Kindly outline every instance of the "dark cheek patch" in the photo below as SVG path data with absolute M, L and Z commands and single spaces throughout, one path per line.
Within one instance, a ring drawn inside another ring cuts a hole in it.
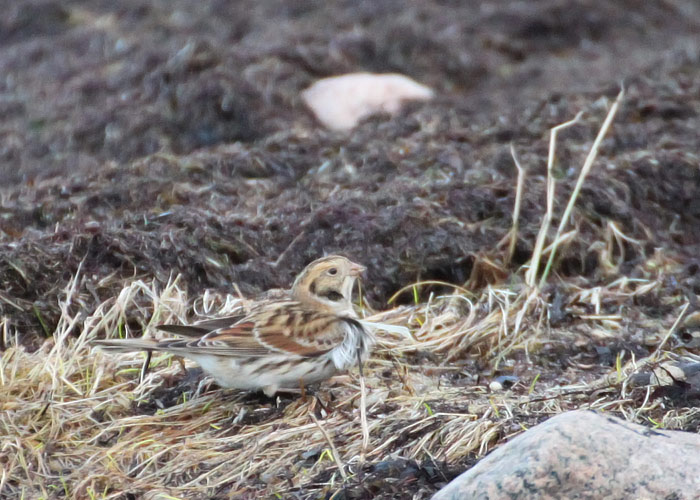
M 331 301 L 337 302 L 343 300 L 344 298 L 342 294 L 336 290 L 323 287 L 323 285 L 319 286 L 317 280 L 315 280 L 310 283 L 309 288 L 309 292 L 313 295 L 327 299 Z
M 324 293 L 323 296 L 332 301 L 340 301 L 343 299 L 343 295 L 337 291 L 331 290 Z

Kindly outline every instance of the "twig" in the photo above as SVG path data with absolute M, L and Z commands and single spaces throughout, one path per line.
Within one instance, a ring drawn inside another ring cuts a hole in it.
M 522 167 L 516 155 L 515 148 L 511 142 L 510 149 L 513 160 L 518 171 L 518 175 L 516 189 L 516 195 L 513 212 L 513 220 L 510 237 L 510 241 L 507 255 L 505 261 L 505 265 L 509 264 L 513 256 L 517 242 L 517 239 L 519 227 L 519 219 L 524 182 L 526 174 L 525 170 Z
M 336 447 L 335 446 L 329 435 L 312 412 L 308 412 L 314 422 L 321 432 L 329 446 L 334 460 L 338 468 L 341 475 L 346 482 L 348 477 Z
M 679 315 L 660 343 L 657 347 L 655 351 L 649 358 L 650 361 L 655 361 L 658 357 L 662 349 L 669 339 L 672 334 L 674 333 L 684 317 L 686 312 L 690 305 L 690 302 L 686 302 L 681 311 Z
M 579 193 L 587 176 L 590 171 L 597 156 L 600 145 L 608 130 L 614 118 L 625 93 L 624 88 L 622 88 L 610 109 L 603 124 L 600 129 L 585 161 L 577 181 L 561 220 L 554 239 L 555 243 L 558 240 L 566 225 L 570 216 Z M 539 288 L 543 287 L 552 265 L 558 247 L 554 246 L 550 254 L 539 284 Z
M 366 386 L 363 372 L 363 368 L 360 350 L 358 349 L 358 358 L 360 386 L 360 414 L 362 434 L 362 444 L 360 456 L 360 462 L 359 466 L 361 471 L 362 466 L 364 463 L 367 449 L 369 445 L 369 431 L 366 410 Z
M 547 233 L 551 224 L 553 212 L 553 207 L 556 181 L 552 173 L 555 155 L 557 135 L 561 130 L 571 127 L 579 122 L 583 112 L 578 112 L 574 119 L 568 121 L 554 127 L 550 131 L 550 137 L 547 167 L 547 203 L 546 212 L 538 233 L 531 261 L 530 267 L 526 274 L 526 282 L 529 286 L 534 287 L 544 244 Z
M 153 352 L 152 350 L 147 350 L 146 353 L 146 358 L 145 358 L 140 371 L 139 383 L 142 384 L 149 370 Z
M 450 287 L 468 296 L 474 297 L 475 296 L 473 292 L 463 287 L 448 282 L 437 280 L 423 280 L 405 286 L 400 289 L 396 292 L 387 300 L 387 304 L 391 304 L 404 292 L 412 289 L 418 286 L 427 285 L 437 285 L 441 286 Z
M 278 267 L 290 251 L 296 244 L 306 233 L 305 229 L 302 229 L 292 240 L 282 253 L 281 253 L 273 264 L 274 267 Z

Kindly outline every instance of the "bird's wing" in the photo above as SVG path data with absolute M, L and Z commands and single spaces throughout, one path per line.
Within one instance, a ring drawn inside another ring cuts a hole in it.
M 242 313 L 234 315 L 201 321 L 195 323 L 190 325 L 176 325 L 172 324 L 158 325 L 156 328 L 165 332 L 186 337 L 199 338 L 213 331 L 230 327 L 240 321 L 245 317 L 245 313 Z
M 348 326 L 345 319 L 329 313 L 312 310 L 294 301 L 285 301 L 266 304 L 253 310 L 249 314 L 233 325 L 210 332 L 198 339 L 166 340 L 159 342 L 158 348 L 174 352 L 185 350 L 192 354 L 196 353 L 229 356 L 264 356 L 272 354 L 288 354 L 293 356 L 312 357 L 325 354 L 342 342 L 348 330 Z
M 245 318 L 247 313 L 261 304 L 266 304 L 275 301 L 282 301 L 290 299 L 290 291 L 281 289 L 271 289 L 267 291 L 257 295 L 252 304 L 248 304 L 242 305 L 234 310 L 234 313 L 227 316 L 199 321 L 189 325 L 166 324 L 155 326 L 159 330 L 176 335 L 186 337 L 199 338 L 211 332 L 231 327 Z

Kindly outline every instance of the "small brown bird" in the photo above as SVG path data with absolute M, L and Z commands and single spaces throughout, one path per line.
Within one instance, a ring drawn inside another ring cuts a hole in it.
M 272 396 L 280 389 L 297 389 L 304 385 L 320 382 L 366 359 L 375 337 L 358 319 L 352 307 L 351 296 L 355 280 L 366 268 L 341 256 L 334 255 L 319 259 L 309 264 L 295 280 L 291 290 L 285 297 L 275 293 L 275 299 L 262 300 L 251 305 L 244 314 L 200 322 L 192 325 L 161 325 L 158 329 L 187 338 L 95 340 L 93 344 L 108 350 L 119 351 L 143 350 L 168 352 L 194 360 L 223 387 L 251 390 L 261 390 L 268 396 Z

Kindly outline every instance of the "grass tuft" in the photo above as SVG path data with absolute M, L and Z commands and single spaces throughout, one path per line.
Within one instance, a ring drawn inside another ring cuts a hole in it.
M 125 498 L 127 494 L 147 498 L 333 498 L 400 460 L 427 463 L 439 472 L 434 480 L 412 485 L 415 498 L 428 498 L 438 486 L 504 441 L 551 416 L 569 410 L 582 408 L 610 411 L 637 422 L 665 428 L 688 428 L 700 417 L 697 409 L 663 404 L 649 389 L 629 383 L 635 373 L 664 361 L 684 359 L 671 342 L 689 304 L 669 296 L 666 332 L 640 343 L 634 325 L 659 324 L 658 319 L 646 317 L 638 304 L 658 293 L 675 261 L 661 251 L 647 258 L 645 276 L 620 277 L 614 257 L 627 245 L 641 245 L 612 224 L 599 242 L 604 273 L 593 279 L 560 277 L 556 283 L 556 301 L 541 286 L 551 276 L 551 262 L 558 249 L 578 233 L 563 229 L 576 215 L 572 210 L 577 191 L 573 192 L 553 241 L 546 243 L 554 211 L 554 140 L 550 145 L 547 209 L 529 264 L 517 273 L 473 291 L 450 284 L 452 292 L 419 302 L 419 288 L 436 282 L 414 283 L 396 293 L 413 292 L 414 303 L 374 314 L 364 320 L 410 328 L 410 337 L 397 328 L 379 332 L 379 345 L 363 368 L 323 383 L 310 398 L 282 396 L 273 401 L 257 395 L 221 389 L 182 370 L 170 355 L 155 354 L 149 371 L 143 374 L 141 353 L 109 354 L 89 348 L 90 339 L 161 334 L 152 327 L 159 323 L 186 322 L 192 309 L 199 316 L 226 314 L 247 303 L 240 294 L 222 295 L 207 293 L 192 303 L 177 277 L 160 289 L 155 281 L 134 280 L 91 312 L 85 310 L 77 293 L 80 272 L 64 290 L 58 325 L 40 349 L 30 352 L 17 341 L 18 335 L 3 318 L 0 365 L 0 498 Z M 531 382 L 500 390 L 489 382 L 502 374 Z M 519 214 L 515 208 L 504 260 L 512 258 Z M 610 348 L 610 363 L 589 361 L 594 344 Z M 500 276 L 500 263 L 481 257 L 479 272 Z M 538 266 L 546 255 L 550 258 L 537 288 Z M 524 191 L 524 169 L 519 167 L 517 192 Z M 552 130 L 575 124 L 579 117 Z M 470 281 L 479 282 L 476 270 Z

